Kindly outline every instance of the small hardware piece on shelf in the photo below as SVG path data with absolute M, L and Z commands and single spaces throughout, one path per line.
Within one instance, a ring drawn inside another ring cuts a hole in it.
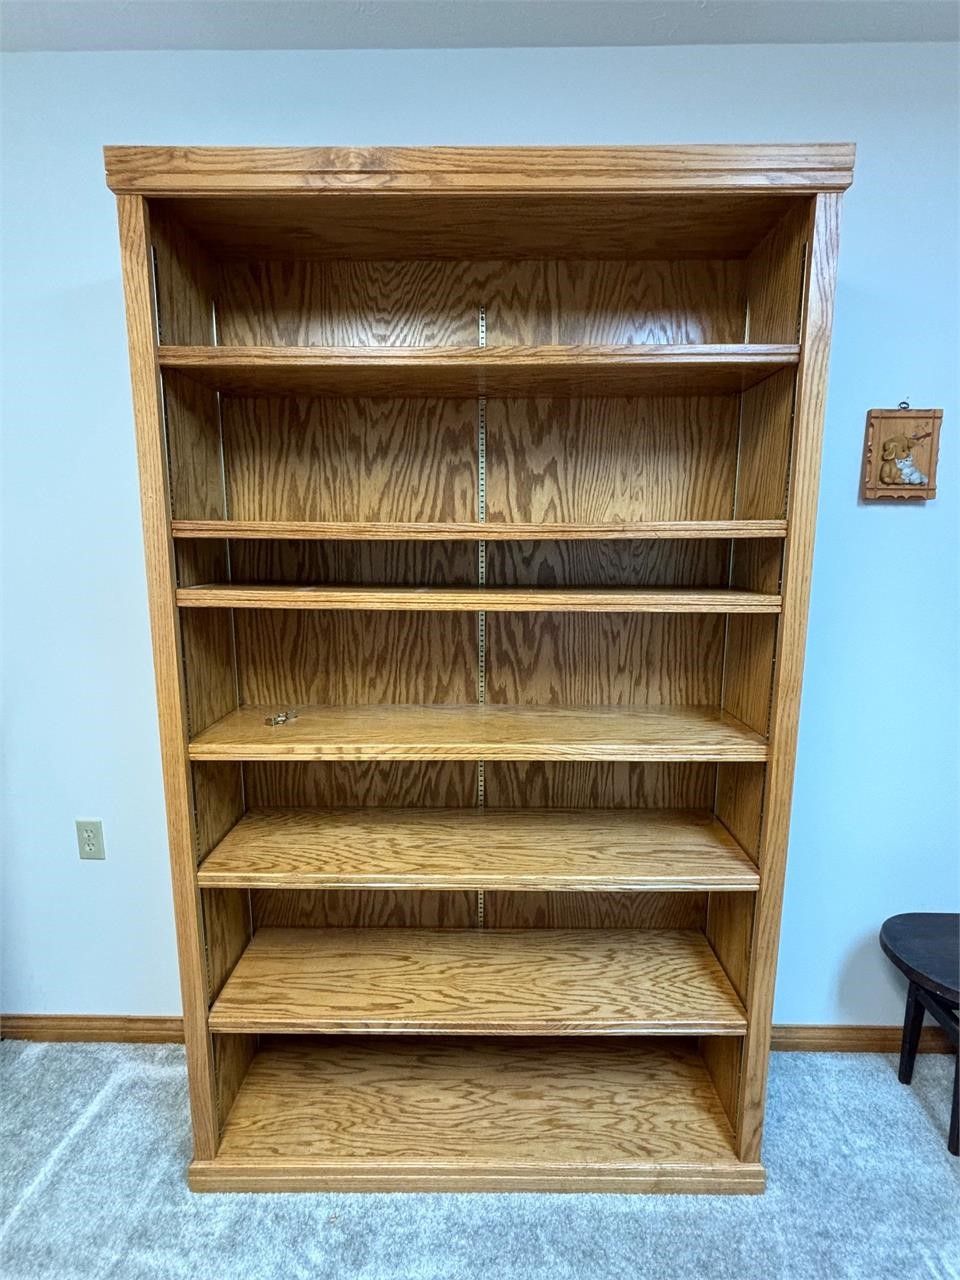
M 936 497 L 936 472 L 942 409 L 911 409 L 907 401 L 901 401 L 896 410 L 872 409 L 867 414 L 861 496 L 865 500 L 884 498 L 909 498 L 930 500 Z
M 296 713 L 291 710 L 280 710 L 277 714 L 266 717 L 264 722 L 267 726 L 276 727 L 281 726 L 292 720 L 296 719 Z

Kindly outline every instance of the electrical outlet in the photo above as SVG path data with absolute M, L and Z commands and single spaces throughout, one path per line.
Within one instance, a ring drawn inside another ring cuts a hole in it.
M 105 851 L 103 839 L 102 822 L 98 820 L 76 820 L 76 828 L 80 859 L 101 860 L 105 859 Z

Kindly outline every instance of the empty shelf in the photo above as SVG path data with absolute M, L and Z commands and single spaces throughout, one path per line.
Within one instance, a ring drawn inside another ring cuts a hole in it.
M 597 1033 L 744 1034 L 745 1011 L 704 935 L 698 931 L 632 930 L 333 929 L 267 928 L 256 931 L 211 1009 L 209 1027 L 219 1033 L 298 1033 L 593 1034 Z
M 217 1157 L 190 1165 L 190 1186 L 195 1190 L 450 1190 L 763 1191 L 763 1167 L 737 1161 L 732 1131 L 702 1058 L 688 1046 L 633 1038 L 567 1042 L 399 1040 L 268 1041 L 255 1056 L 228 1115 Z
M 236 585 L 211 584 L 177 589 L 177 603 L 183 607 L 445 612 L 471 610 L 507 612 L 570 612 L 777 613 L 782 605 L 779 595 L 737 590 L 711 589 L 571 588 L 567 589 L 436 587 L 391 587 Z
M 787 526 L 785 520 L 641 521 L 633 522 L 584 523 L 568 522 L 536 523 L 432 522 L 339 522 L 195 520 L 179 519 L 171 522 L 174 538 L 211 538 L 255 540 L 485 540 L 489 541 L 560 540 L 740 539 L 785 538 Z
M 336 889 L 486 889 L 611 891 L 708 890 L 755 891 L 758 886 L 758 869 L 713 815 L 698 811 L 643 810 L 367 809 L 260 809 L 247 813 L 200 865 L 199 876 L 201 887 Z
M 224 392 L 238 394 L 314 394 L 397 396 L 488 396 L 684 394 L 740 391 L 799 361 L 797 344 L 637 345 L 615 346 L 387 347 L 160 346 L 160 367 L 180 371 Z
M 189 746 L 192 760 L 327 759 L 331 760 L 436 759 L 683 761 L 764 761 L 768 753 L 764 738 L 727 713 L 712 707 L 645 706 L 641 707 L 572 707 L 485 705 L 313 706 L 296 709 L 296 716 L 277 726 L 265 722 L 286 707 L 241 707 L 197 735 Z

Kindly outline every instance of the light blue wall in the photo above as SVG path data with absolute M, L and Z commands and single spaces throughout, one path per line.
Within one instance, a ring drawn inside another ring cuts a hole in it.
M 5 751 L 3 1010 L 10 1012 L 169 1014 L 179 1010 L 113 200 L 102 182 L 102 144 L 555 144 L 854 140 L 859 148 L 856 182 L 846 201 L 806 684 L 776 1017 L 783 1023 L 894 1023 L 901 1017 L 900 989 L 874 945 L 877 927 L 893 911 L 957 907 L 957 227 L 957 50 L 944 46 L 819 47 L 219 54 L 11 55 L 4 58 L 4 289 Z M 865 411 L 903 399 L 945 409 L 939 498 L 928 506 L 859 506 L 857 490 Z M 109 855 L 105 863 L 80 863 L 75 850 L 73 819 L 101 816 Z

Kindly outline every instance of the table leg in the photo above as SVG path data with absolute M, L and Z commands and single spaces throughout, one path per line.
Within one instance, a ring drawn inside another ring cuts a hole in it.
M 919 997 L 919 988 L 911 981 L 908 990 L 902 1038 L 899 1068 L 899 1079 L 901 1083 L 910 1084 L 913 1072 L 924 1014 L 924 1007 Z

